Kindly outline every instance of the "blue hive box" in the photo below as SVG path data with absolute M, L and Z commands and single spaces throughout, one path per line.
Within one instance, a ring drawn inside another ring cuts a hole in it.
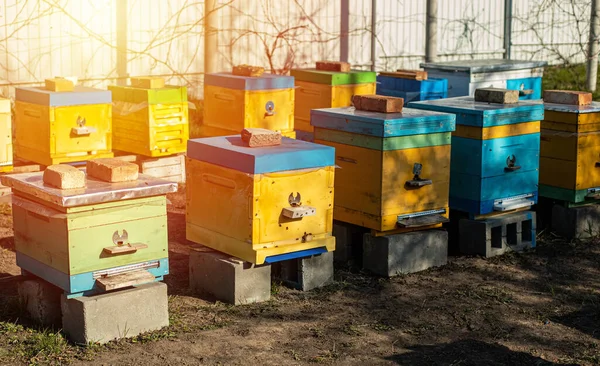
M 448 88 L 448 83 L 446 79 L 430 78 L 426 80 L 415 80 L 389 76 L 383 75 L 377 76 L 377 94 L 386 96 L 399 97 L 404 99 L 405 103 L 412 101 L 432 100 L 436 99 L 447 98 Z
M 479 102 L 475 102 L 472 97 L 460 97 L 432 101 L 412 102 L 409 107 L 435 111 L 456 113 L 457 130 L 452 134 L 450 180 L 450 208 L 474 215 L 481 215 L 530 206 L 537 202 L 539 169 L 540 137 L 540 123 L 544 115 L 543 105 L 539 103 L 523 102 L 507 105 Z

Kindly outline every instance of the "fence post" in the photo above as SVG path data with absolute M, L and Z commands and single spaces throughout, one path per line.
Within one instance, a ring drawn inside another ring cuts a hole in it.
M 348 62 L 349 56 L 349 0 L 341 0 L 340 33 L 340 61 L 344 62 Z
M 587 77 L 587 89 L 593 92 L 596 91 L 598 63 L 598 43 L 600 35 L 600 0 L 591 0 L 591 12 L 590 29 L 588 53 L 587 72 L 586 79 Z
M 205 24 L 204 35 L 204 73 L 213 73 L 218 71 L 217 68 L 218 61 L 217 39 L 218 19 L 216 15 L 216 0 L 205 0 L 205 12 L 204 20 Z
M 504 9 L 504 20 L 505 18 L 504 27 L 504 59 L 511 59 L 512 28 L 512 24 L 513 0 L 505 0 Z
M 428 62 L 435 62 L 437 59 L 437 48 L 438 43 L 437 36 L 437 27 L 438 5 L 438 0 L 427 0 L 426 11 L 426 38 L 425 61 Z
M 376 71 L 376 58 L 377 58 L 376 54 L 377 46 L 376 48 L 377 36 L 376 30 L 377 22 L 377 0 L 371 0 L 371 12 L 372 10 L 371 19 L 371 71 Z
M 117 85 L 123 86 L 127 84 L 127 78 L 129 77 L 128 70 L 127 50 L 128 46 L 127 36 L 128 28 L 127 24 L 128 2 L 127 0 L 118 0 L 116 8 L 116 38 L 117 54 L 116 61 Z

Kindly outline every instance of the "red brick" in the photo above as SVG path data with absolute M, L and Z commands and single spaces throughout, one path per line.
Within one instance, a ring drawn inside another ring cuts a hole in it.
M 346 62 L 326 61 L 319 61 L 317 62 L 316 63 L 316 68 L 317 70 L 328 71 L 345 72 L 349 72 L 350 70 L 350 64 Z
M 280 145 L 282 137 L 280 132 L 277 132 L 265 129 L 257 128 L 247 128 L 241 131 L 241 136 L 242 140 L 250 147 L 256 147 L 273 146 Z
M 264 72 L 264 68 L 262 67 L 253 66 L 247 65 L 237 65 L 239 66 L 234 66 L 233 69 L 232 74 L 237 76 L 256 77 L 260 77 Z
M 387 113 L 398 113 L 402 111 L 404 102 L 403 98 L 390 97 L 386 96 L 372 95 L 353 95 L 353 101 L 354 107 L 358 110 L 370 111 L 374 112 Z
M 592 93 L 580 91 L 560 90 L 546 90 L 543 94 L 543 99 L 545 103 L 567 104 L 570 105 L 587 105 L 591 104 L 592 100 Z
M 138 179 L 139 168 L 137 164 L 127 162 L 117 158 L 101 158 L 87 161 L 86 168 L 88 176 L 107 182 L 113 183 L 118 182 L 134 181 Z

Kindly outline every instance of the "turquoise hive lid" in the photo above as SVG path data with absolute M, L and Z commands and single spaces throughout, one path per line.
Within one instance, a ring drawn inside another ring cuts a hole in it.
M 283 137 L 281 145 L 264 147 L 247 147 L 242 141 L 240 135 L 194 139 L 188 140 L 187 156 L 192 159 L 202 161 L 251 174 L 257 174 L 331 166 L 335 165 L 335 149 L 331 147 Z
M 466 125 L 484 127 L 513 124 L 527 122 L 539 121 L 543 120 L 544 114 L 544 106 L 539 102 L 520 101 L 514 104 L 501 104 L 482 102 L 476 102 L 473 97 L 466 96 L 460 97 L 414 102 L 409 103 L 410 108 L 415 108 L 456 114 L 456 123 L 460 125 Z
M 47 90 L 42 87 L 16 87 L 15 100 L 33 104 L 51 106 L 68 106 L 81 105 L 104 104 L 108 104 L 112 103 L 112 96 L 111 91 L 81 86 L 75 86 L 73 91 L 59 91 L 61 92 Z
M 206 74 L 205 77 L 205 85 L 215 86 L 239 90 L 264 90 L 285 89 L 294 88 L 294 77 L 289 76 L 270 74 L 264 74 L 259 77 L 242 76 L 234 75 L 230 72 Z
M 402 113 L 382 113 L 357 110 L 353 107 L 317 109 L 311 111 L 311 123 L 314 127 L 348 132 L 379 137 L 392 137 L 434 133 L 449 132 L 454 131 L 456 118 L 453 114 L 434 112 L 409 108 L 403 108 Z

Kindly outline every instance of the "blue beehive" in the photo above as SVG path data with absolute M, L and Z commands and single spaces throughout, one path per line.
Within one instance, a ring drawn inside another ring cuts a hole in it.
M 530 206 L 537 202 L 538 187 L 540 139 L 540 122 L 543 118 L 544 112 L 543 105 L 525 102 L 514 104 L 497 104 L 474 101 L 473 97 L 459 97 L 432 101 L 412 102 L 409 107 L 457 114 L 456 131 L 452 133 L 450 180 L 450 208 L 476 215 L 480 215 Z
M 379 75 L 377 78 L 377 94 L 386 96 L 399 97 L 404 99 L 406 103 L 413 101 L 431 100 L 445 98 L 447 97 L 448 87 L 447 79 L 431 78 L 424 80 L 416 80 L 390 76 L 386 75 Z

